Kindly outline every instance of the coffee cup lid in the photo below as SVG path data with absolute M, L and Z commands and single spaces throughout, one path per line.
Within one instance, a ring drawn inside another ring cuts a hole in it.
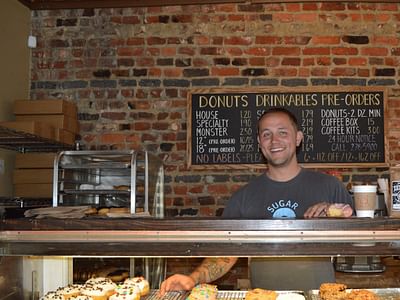
M 354 193 L 359 192 L 363 193 L 368 192 L 375 192 L 375 194 L 377 190 L 377 186 L 375 185 L 354 185 L 352 188 Z

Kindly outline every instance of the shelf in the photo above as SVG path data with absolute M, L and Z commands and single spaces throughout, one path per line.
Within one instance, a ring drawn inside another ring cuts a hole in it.
M 3 220 L 0 226 L 0 254 L 5 255 L 21 255 L 122 256 L 172 257 L 221 256 L 300 256 L 387 255 L 400 255 L 400 219 L 381 218 L 372 220 L 367 218 L 302 220 L 226 220 L 213 218 L 205 219 L 177 219 L 127 218 L 116 219 L 106 218 L 88 218 L 79 220 L 29 219 Z
M 22 153 L 27 152 L 54 152 L 65 149 L 67 150 L 71 150 L 75 147 L 72 145 L 66 144 L 24 132 L 18 131 L 2 126 L 0 126 L 0 148 L 17 151 Z

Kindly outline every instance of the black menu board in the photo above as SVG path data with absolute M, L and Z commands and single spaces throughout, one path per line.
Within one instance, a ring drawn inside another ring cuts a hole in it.
M 268 107 L 284 107 L 293 112 L 298 119 L 299 125 L 304 134 L 304 138 L 298 153 L 298 161 L 302 164 L 310 164 L 314 167 L 341 166 L 385 166 L 387 161 L 387 150 L 385 146 L 385 106 L 386 98 L 384 88 L 350 87 L 343 89 L 326 87 L 322 90 L 255 90 L 251 92 L 216 89 L 198 92 L 194 91 L 189 94 L 188 109 L 188 162 L 190 167 L 211 168 L 221 167 L 230 168 L 265 167 L 264 159 L 258 147 L 257 138 L 257 120 Z

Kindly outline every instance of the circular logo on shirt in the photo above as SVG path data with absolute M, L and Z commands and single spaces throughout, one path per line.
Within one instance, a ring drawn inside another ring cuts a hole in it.
M 281 207 L 283 208 L 278 208 L 273 214 L 273 218 L 296 218 L 296 215 L 294 211 L 290 208 L 286 207 Z

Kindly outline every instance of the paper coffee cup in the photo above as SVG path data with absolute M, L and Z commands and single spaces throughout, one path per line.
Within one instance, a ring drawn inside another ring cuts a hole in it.
M 377 190 L 377 186 L 373 185 L 358 185 L 354 186 L 353 185 L 354 203 L 357 217 L 369 217 L 374 218 L 374 212 L 376 207 L 377 199 L 376 194 Z
M 375 211 L 373 210 L 356 210 L 356 216 L 359 217 L 365 217 L 374 218 L 374 215 Z

